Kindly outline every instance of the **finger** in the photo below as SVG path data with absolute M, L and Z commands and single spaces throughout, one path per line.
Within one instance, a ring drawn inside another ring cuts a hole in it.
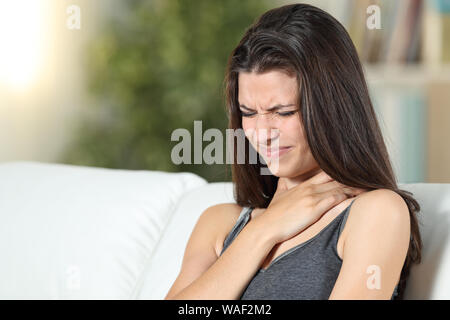
M 342 185 L 338 182 L 334 180 L 320 184 L 314 184 L 310 187 L 312 187 L 312 192 L 315 193 L 322 193 L 327 191 L 332 190 L 339 187 L 343 188 L 346 187 Z
M 364 192 L 369 191 L 364 189 L 359 188 L 347 187 L 336 187 L 336 188 L 325 191 L 321 193 L 316 193 L 318 196 L 319 201 L 327 197 L 329 197 L 335 195 L 342 194 L 346 196 L 344 197 L 350 198 L 355 197 Z
M 346 193 L 348 195 L 355 196 L 363 193 L 368 191 L 368 190 L 360 188 L 353 187 L 349 187 L 345 186 L 343 187 L 344 193 Z
M 354 191 L 356 195 L 360 195 L 361 194 L 369 191 L 369 189 L 355 188 L 351 188 L 355 190 Z
M 318 193 L 320 193 L 335 189 L 336 188 L 342 188 L 342 189 L 346 194 L 354 196 L 354 195 L 358 195 L 366 191 L 365 189 L 353 187 L 350 187 L 334 180 L 322 184 L 318 184 L 313 187 L 313 192 Z
M 342 188 L 335 188 L 337 189 L 330 190 L 321 194 L 320 195 L 319 199 L 315 207 L 318 212 L 323 213 L 321 212 L 326 212 L 349 197 L 343 192 Z
M 306 184 L 319 184 L 327 182 L 332 180 L 332 178 L 326 173 L 322 170 L 319 173 L 310 178 L 303 183 Z

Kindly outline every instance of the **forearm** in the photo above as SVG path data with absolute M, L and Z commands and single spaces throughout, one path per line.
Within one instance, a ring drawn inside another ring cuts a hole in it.
M 189 300 L 194 299 L 214 300 L 223 299 L 239 299 L 243 292 L 255 273 L 259 270 L 261 264 L 275 244 L 273 239 L 260 227 L 250 221 L 246 227 L 238 235 L 230 245 L 211 267 L 189 285 L 178 293 L 168 299 L 185 299 Z

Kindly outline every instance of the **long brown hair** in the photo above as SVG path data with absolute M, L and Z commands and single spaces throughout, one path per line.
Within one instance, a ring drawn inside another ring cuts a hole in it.
M 420 212 L 420 206 L 409 191 L 399 190 L 379 125 L 372 105 L 362 67 L 356 50 L 345 28 L 334 18 L 323 10 L 307 4 L 291 4 L 267 11 L 248 28 L 240 42 L 230 55 L 227 66 L 224 82 L 224 91 L 230 129 L 242 129 L 242 121 L 238 98 L 238 72 L 252 72 L 261 73 L 272 70 L 280 70 L 296 76 L 299 86 L 298 102 L 308 143 L 313 156 L 322 170 L 337 181 L 348 186 L 373 190 L 383 188 L 393 190 L 403 198 L 409 209 L 411 229 L 411 237 L 406 259 L 402 269 L 396 299 L 402 299 L 410 268 L 413 263 L 420 263 L 422 243 L 416 213 Z M 262 163 L 251 164 L 245 152 L 245 164 L 239 164 L 234 161 L 231 168 L 236 203 L 242 206 L 267 208 L 276 190 L 278 177 L 271 175 L 260 175 Z M 251 148 L 249 141 L 245 138 L 245 151 Z M 233 148 L 234 159 L 237 157 L 237 149 Z

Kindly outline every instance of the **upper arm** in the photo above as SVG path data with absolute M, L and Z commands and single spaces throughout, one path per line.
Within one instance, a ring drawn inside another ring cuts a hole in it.
M 218 258 L 216 247 L 217 240 L 227 227 L 233 223 L 233 212 L 236 212 L 237 204 L 219 204 L 207 208 L 200 216 L 191 234 L 186 246 L 181 268 L 180 272 L 165 298 L 176 294 L 189 285 L 209 268 Z
M 354 203 L 347 221 L 348 227 L 348 233 L 343 246 L 343 261 L 339 275 L 329 299 L 390 299 L 397 283 L 408 251 L 410 238 L 410 220 L 408 208 L 402 197 L 393 191 L 385 189 L 379 189 L 362 194 Z

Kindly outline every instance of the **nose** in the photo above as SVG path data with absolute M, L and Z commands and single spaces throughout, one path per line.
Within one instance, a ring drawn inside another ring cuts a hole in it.
M 268 126 L 269 127 L 273 127 L 274 125 L 274 117 L 273 113 L 269 112 L 264 112 L 266 113 L 259 113 L 254 116 L 256 116 L 255 123 L 255 127 L 261 126 L 264 127 Z
M 275 124 L 272 113 L 268 112 L 270 113 L 258 114 L 256 116 L 255 125 L 255 129 L 258 136 L 258 137 L 262 136 L 262 139 L 273 139 L 277 137 L 277 133 L 278 129 L 276 125 Z M 261 144 L 268 144 L 263 141 L 261 141 Z M 258 142 L 260 142 L 260 139 L 258 139 Z M 258 133 L 261 132 L 261 134 Z
M 258 113 L 252 120 L 247 122 L 247 127 L 245 130 L 246 135 L 255 146 L 261 145 L 265 145 L 270 146 L 275 143 L 279 135 L 279 129 L 275 121 L 273 121 L 271 113 L 266 113 L 262 114 Z
M 268 127 L 270 128 L 263 127 L 265 128 L 257 128 L 255 132 L 256 136 L 254 141 L 256 141 L 257 145 L 263 145 L 270 146 L 278 139 L 279 135 L 279 130 L 278 128 L 274 128 Z
M 277 122 L 274 116 L 271 112 L 261 114 L 261 113 L 256 114 L 256 118 L 254 121 L 254 126 L 255 130 L 261 129 L 265 129 L 268 130 L 273 128 L 277 128 Z

